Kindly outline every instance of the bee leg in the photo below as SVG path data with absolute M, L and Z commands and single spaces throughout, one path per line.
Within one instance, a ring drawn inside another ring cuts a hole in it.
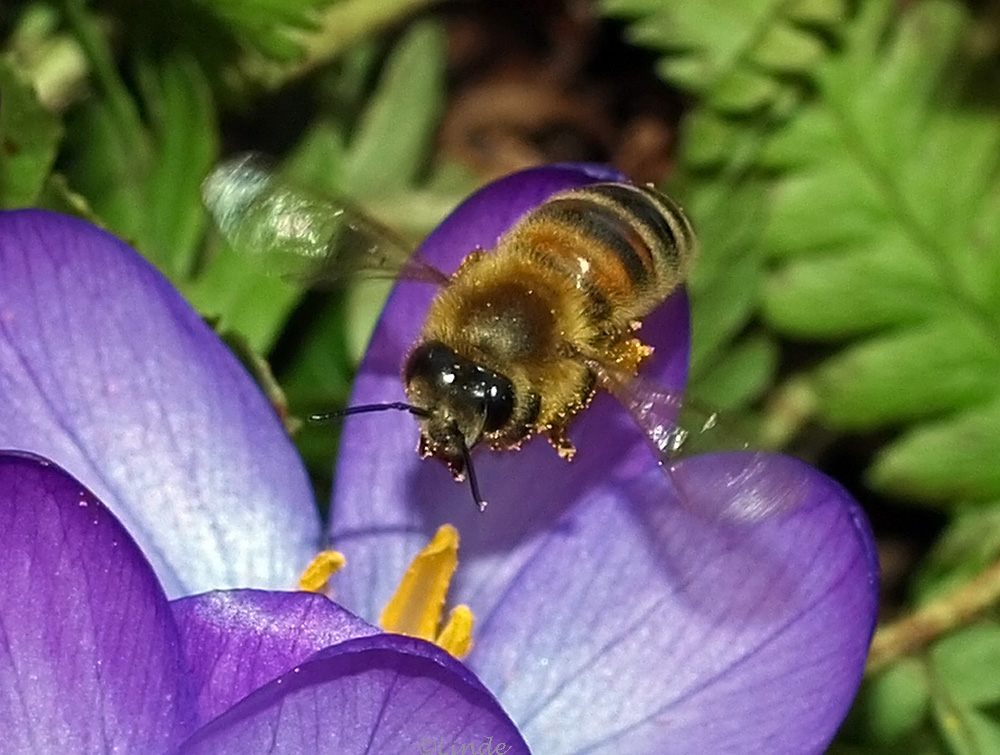
M 566 434 L 566 430 L 564 426 L 554 426 L 546 432 L 547 439 L 562 459 L 570 462 L 576 454 L 576 449 Z

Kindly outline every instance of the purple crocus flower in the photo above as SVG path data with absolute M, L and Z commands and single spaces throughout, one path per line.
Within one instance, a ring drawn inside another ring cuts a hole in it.
M 321 539 L 319 519 L 305 471 L 278 418 L 237 360 L 170 284 L 126 244 L 82 221 L 42 211 L 26 210 L 0 213 L 0 448 L 24 449 L 49 458 L 72 473 L 117 515 L 150 560 L 170 597 L 228 587 L 288 588 L 311 558 Z
M 450 599 L 471 606 L 479 621 L 467 662 L 510 714 L 535 752 L 816 752 L 831 739 L 857 688 L 874 620 L 877 571 L 870 533 L 856 505 L 836 484 L 804 464 L 779 456 L 761 456 L 755 481 L 763 509 L 775 491 L 794 490 L 801 505 L 749 527 L 714 524 L 682 507 L 624 410 L 600 396 L 572 428 L 579 458 L 567 465 L 540 442 L 508 455 L 477 454 L 477 469 L 492 506 L 483 517 L 440 465 L 417 460 L 413 418 L 388 414 L 351 420 L 345 429 L 331 524 L 334 546 L 346 553 L 349 567 L 332 582 L 336 600 L 367 620 L 376 619 L 410 560 L 442 521 L 455 522 L 462 534 L 461 561 Z M 0 214 L 0 413 L 15 420 L 0 428 L 0 446 L 34 450 L 58 461 L 109 504 L 146 552 L 170 595 L 234 586 L 289 587 L 319 544 L 318 524 L 299 463 L 263 398 L 210 332 L 159 277 L 123 245 L 84 224 L 45 213 Z M 521 173 L 482 190 L 444 223 L 423 245 L 423 255 L 447 272 L 475 246 L 489 246 L 513 220 L 556 190 L 619 177 L 599 168 L 564 166 Z M 354 402 L 400 399 L 399 365 L 434 290 L 407 282 L 396 290 L 371 344 L 355 391 Z M 649 373 L 667 388 L 682 389 L 687 361 L 687 305 L 681 293 L 646 320 L 642 336 L 657 348 Z M 688 488 L 704 492 L 750 483 L 732 478 L 744 463 L 730 455 L 690 458 L 679 469 Z
M 723 526 L 682 506 L 634 422 L 610 397 L 601 394 L 572 426 L 578 456 L 568 465 L 538 438 L 513 454 L 476 454 L 476 473 L 490 507 L 482 517 L 442 465 L 416 457 L 417 430 L 410 418 L 388 414 L 350 418 L 345 426 L 332 511 L 331 538 L 351 566 L 336 580 L 337 599 L 363 616 L 376 616 L 409 558 L 442 522 L 453 522 L 462 533 L 461 570 L 450 597 L 471 607 L 478 620 L 474 649 L 466 661 L 508 709 L 535 752 L 803 753 L 821 751 L 835 733 L 857 689 L 874 625 L 877 596 L 877 563 L 868 523 L 854 501 L 835 483 L 807 465 L 784 456 L 760 454 L 752 480 L 744 479 L 747 455 L 735 453 L 695 457 L 678 464 L 676 476 L 699 499 L 731 500 L 737 488 L 749 518 L 788 496 L 800 502 L 794 510 L 752 524 Z M 524 171 L 496 182 L 470 198 L 423 242 L 420 252 L 428 262 L 449 273 L 472 248 L 489 248 L 517 218 L 557 191 L 625 177 L 597 166 L 565 165 Z M 398 285 L 379 323 L 357 379 L 351 403 L 403 400 L 399 360 L 416 338 L 434 289 L 416 284 Z M 687 300 L 681 291 L 645 320 L 640 335 L 656 349 L 643 373 L 666 388 L 681 391 L 686 378 L 689 338 Z
M 432 742 L 444 748 L 489 742 L 511 753 L 528 753 L 516 729 L 493 698 L 461 663 L 428 642 L 379 632 L 321 596 L 309 593 L 282 593 L 247 590 L 209 593 L 169 602 L 150 565 L 122 525 L 72 476 L 38 456 L 0 452 L 0 601 L 0 726 L 4 752 L 36 754 L 109 752 L 142 754 L 375 753 L 433 752 Z

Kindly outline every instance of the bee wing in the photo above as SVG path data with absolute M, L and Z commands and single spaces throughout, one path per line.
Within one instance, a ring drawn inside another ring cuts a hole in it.
M 266 158 L 255 153 L 247 153 L 223 162 L 214 168 L 202 184 L 203 201 L 225 239 L 234 250 L 249 257 L 263 269 L 293 282 L 320 288 L 338 283 L 354 275 L 400 278 L 444 285 L 448 277 L 432 265 L 414 254 L 411 247 L 382 225 L 329 196 L 294 185 L 280 178 Z
M 595 364 L 590 367 L 597 374 L 598 382 L 621 403 L 644 434 L 683 505 L 704 517 L 732 524 L 744 524 L 760 521 L 798 506 L 807 492 L 801 483 L 789 484 L 787 477 L 775 474 L 774 455 L 749 449 L 748 443 L 727 444 L 734 451 L 722 461 L 714 462 L 709 455 L 686 458 L 698 438 L 714 434 L 715 446 L 725 433 L 718 432 L 719 418 L 717 413 L 701 410 L 683 401 L 682 395 L 644 378 L 617 372 L 605 366 Z
M 597 377 L 598 384 L 618 400 L 643 432 L 659 462 L 665 466 L 677 458 L 687 439 L 689 433 L 678 424 L 678 419 L 683 403 L 683 394 L 668 389 L 648 380 L 594 362 L 587 364 Z

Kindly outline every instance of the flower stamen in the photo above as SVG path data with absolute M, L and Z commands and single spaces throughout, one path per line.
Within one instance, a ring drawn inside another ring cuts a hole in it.
M 472 644 L 472 631 L 474 623 L 474 617 L 469 607 L 463 604 L 455 607 L 450 613 L 447 621 L 436 640 L 436 644 L 456 658 L 462 659 L 470 652 Z
M 462 604 L 454 608 L 440 632 L 445 601 L 450 583 L 457 567 L 459 538 L 457 530 L 451 524 L 445 524 L 438 529 L 431 541 L 412 561 L 393 596 L 381 614 L 379 624 L 384 630 L 433 642 L 460 659 L 471 650 L 471 637 L 474 618 L 470 609 Z
M 330 577 L 345 566 L 346 560 L 341 552 L 328 549 L 317 554 L 303 572 L 298 581 L 297 588 L 302 591 L 318 593 L 323 593 Z

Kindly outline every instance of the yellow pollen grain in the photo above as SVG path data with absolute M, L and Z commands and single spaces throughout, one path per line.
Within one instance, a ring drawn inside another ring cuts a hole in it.
M 382 612 L 379 623 L 384 630 L 432 641 L 435 639 L 450 582 L 456 569 L 459 538 L 457 530 L 451 524 L 445 524 L 438 529 L 430 543 L 414 558 L 395 593 Z
M 299 590 L 317 593 L 321 593 L 325 588 L 330 577 L 344 567 L 346 563 L 345 557 L 339 551 L 327 550 L 317 554 L 303 572 L 297 586 Z

